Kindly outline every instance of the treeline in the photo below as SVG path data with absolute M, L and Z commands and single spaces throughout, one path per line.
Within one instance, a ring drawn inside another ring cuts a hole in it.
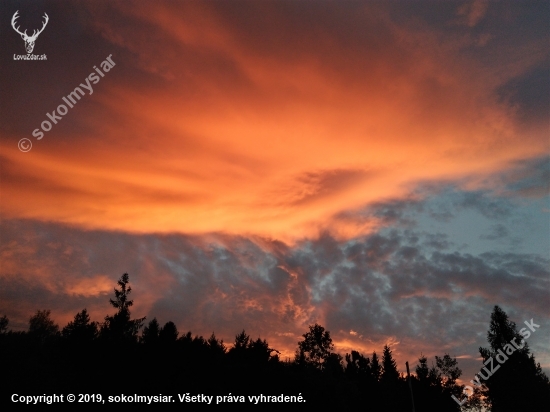
M 12 393 L 33 395 L 69 393 L 83 393 L 156 395 L 197 394 L 220 395 L 302 395 L 306 402 L 292 405 L 304 409 L 317 405 L 326 405 L 340 409 L 361 406 L 370 411 L 411 411 L 414 399 L 415 412 L 442 411 L 461 411 L 457 400 L 467 399 L 463 406 L 473 411 L 489 406 L 495 412 L 526 410 L 545 410 L 550 403 L 550 384 L 526 345 L 511 356 L 498 372 L 498 380 L 489 378 L 482 386 L 475 386 L 472 394 L 456 381 L 462 374 L 455 360 L 447 354 L 435 357 L 435 363 L 430 368 L 427 358 L 421 355 L 408 382 L 406 375 L 399 372 L 390 347 L 384 346 L 380 358 L 376 352 L 366 355 L 353 350 L 344 357 L 335 352 L 330 333 L 319 324 L 311 325 L 299 343 L 293 361 L 282 361 L 277 350 L 271 347 L 265 339 L 253 339 L 242 330 L 229 347 L 213 333 L 208 339 L 188 332 L 181 335 L 173 321 L 161 326 L 155 318 L 145 323 L 146 318 L 131 319 L 129 277 L 125 274 L 119 279 L 114 298 L 109 301 L 117 311 L 100 323 L 92 321 L 85 309 L 75 315 L 74 320 L 61 329 L 50 317 L 50 310 L 39 311 L 29 319 L 29 332 L 8 331 L 9 322 L 6 316 L 0 318 L 0 351 L 2 355 L 3 403 L 8 401 Z M 505 334 L 500 341 L 518 335 L 514 325 L 499 307 L 494 308 L 491 327 L 496 333 Z M 479 349 L 488 356 L 499 348 Z M 183 407 L 178 402 L 161 407 Z M 284 405 L 272 405 L 279 410 Z

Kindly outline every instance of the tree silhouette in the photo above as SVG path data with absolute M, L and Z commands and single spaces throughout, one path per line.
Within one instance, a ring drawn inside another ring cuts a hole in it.
M 153 345 L 157 344 L 159 340 L 159 336 L 160 326 L 156 318 L 153 318 L 148 325 L 144 327 L 141 340 L 145 345 Z
M 0 317 L 0 334 L 2 334 L 7 333 L 7 329 L 9 322 L 9 320 L 6 315 L 2 315 L 4 316 Z
M 241 333 L 235 336 L 235 341 L 234 345 L 229 352 L 234 351 L 238 352 L 247 349 L 251 340 L 249 335 L 247 335 L 244 329 L 243 329 Z
M 532 321 L 525 321 L 528 327 L 520 330 L 521 334 L 517 333 L 516 324 L 508 319 L 507 315 L 499 306 L 495 306 L 492 315 L 487 338 L 491 348 L 480 348 L 480 353 L 484 361 L 484 366 L 478 375 L 483 379 L 483 383 L 487 386 L 487 400 L 492 412 L 503 412 L 523 410 L 539 410 L 550 405 L 550 386 L 548 378 L 542 371 L 540 365 L 535 362 L 534 355 L 530 355 L 529 347 L 525 341 L 521 344 L 522 336 L 528 337 L 537 330 Z
M 131 293 L 132 289 L 130 286 L 127 286 L 129 282 L 129 275 L 125 272 L 117 282 L 120 287 L 120 290 L 114 288 L 115 296 L 115 300 L 111 299 L 110 300 L 111 305 L 115 308 L 119 310 L 119 312 L 125 311 L 129 311 L 129 308 L 133 305 L 133 301 L 128 299 L 128 295 Z
M 114 289 L 115 295 L 115 299 L 110 299 L 111 305 L 119 311 L 112 316 L 106 316 L 105 321 L 101 328 L 101 336 L 108 339 L 121 341 L 136 342 L 138 330 L 142 327 L 145 317 L 137 319 L 130 319 L 130 312 L 129 308 L 133 305 L 133 301 L 128 299 L 128 296 L 132 290 L 128 285 L 130 276 L 126 273 L 121 276 L 117 283 L 121 289 Z
M 29 334 L 39 341 L 43 342 L 52 338 L 59 336 L 59 327 L 54 321 L 50 319 L 51 310 L 38 310 L 35 315 L 31 316 L 29 320 Z
M 447 353 L 441 358 L 435 355 L 437 369 L 439 370 L 442 381 L 443 387 L 453 391 L 453 395 L 461 392 L 461 388 L 456 391 L 456 383 L 457 379 L 462 375 L 462 371 L 458 368 L 456 358 L 451 358 Z
M 347 376 L 353 379 L 364 379 L 368 378 L 371 374 L 371 367 L 369 358 L 364 356 L 358 352 L 352 349 L 351 354 L 345 354 L 346 363 L 346 367 L 345 372 Z
M 171 344 L 175 343 L 178 337 L 179 333 L 176 326 L 172 321 L 168 321 L 161 329 L 159 332 L 159 341 L 163 344 Z
M 63 387 L 75 394 L 91 388 L 101 393 L 115 387 L 122 391 L 147 392 L 176 391 L 183 386 L 197 393 L 205 388 L 212 393 L 282 393 L 298 390 L 311 405 L 335 406 L 346 410 L 357 404 L 365 404 L 373 411 L 410 410 L 411 402 L 408 385 L 400 375 L 390 347 L 385 344 L 381 360 L 374 351 L 371 359 L 354 350 L 346 356 L 346 367 L 344 372 L 341 355 L 335 353 L 330 333 L 318 324 L 311 325 L 298 344 L 296 363 L 312 367 L 294 367 L 291 362 L 279 362 L 276 350 L 270 347 L 265 339 L 252 339 L 244 330 L 235 336 L 235 342 L 229 351 L 214 333 L 207 339 L 187 332 L 180 337 L 176 325 L 169 320 L 162 328 L 155 317 L 147 324 L 139 341 L 135 340 L 136 324 L 144 320 L 131 320 L 128 278 L 124 276 L 118 282 L 114 299 L 109 300 L 118 311 L 101 326 L 102 339 L 97 339 L 97 323 L 91 321 L 86 308 L 62 329 L 62 339 L 56 339 L 60 330 L 51 318 L 49 310 L 39 311 L 29 319 L 29 332 L 6 332 L 8 321 L 6 316 L 0 317 L 0 352 L 11 354 L 2 361 L 11 378 L 5 389 L 15 394 L 23 386 L 42 393 Z M 489 387 L 484 393 L 476 386 L 473 393 L 462 406 L 461 410 L 480 411 L 487 405 L 495 412 L 522 411 L 542 411 L 550 400 L 550 383 L 526 345 L 520 345 L 520 339 L 537 327 L 532 320 L 518 333 L 515 326 L 497 306 L 492 315 L 487 338 L 491 346 L 480 350 L 487 366 L 491 358 L 499 368 L 489 377 L 480 381 Z M 416 410 L 424 412 L 459 412 L 461 407 L 451 396 L 461 400 L 466 399 L 461 386 L 456 383 L 461 375 L 457 360 L 448 354 L 436 357 L 430 368 L 427 357 L 421 355 L 411 382 Z M 103 375 L 101 380 L 96 379 L 96 370 L 114 371 Z M 125 371 L 121 380 L 120 367 Z M 519 349 L 512 346 L 511 341 L 516 343 Z
M 427 358 L 421 354 L 421 356 L 419 359 L 419 363 L 416 367 L 416 373 L 417 379 L 421 382 L 427 382 L 428 378 L 429 370 L 427 364 Z
M 235 342 L 227 353 L 229 359 L 234 363 L 240 363 L 248 366 L 252 365 L 259 366 L 265 366 L 266 363 L 270 362 L 276 362 L 280 359 L 277 354 L 273 356 L 271 354 L 274 352 L 279 353 L 278 350 L 270 348 L 269 345 L 265 339 L 263 340 L 259 338 L 255 340 L 250 339 L 250 336 L 243 330 L 242 332 L 235 336 Z
M 278 362 L 278 355 L 280 352 L 275 349 L 269 347 L 268 341 L 257 338 L 258 340 L 249 342 L 247 350 L 250 354 L 250 358 L 253 363 L 257 365 L 261 365 L 271 361 L 272 362 Z M 272 352 L 276 352 L 276 355 L 272 355 Z
M 328 355 L 323 363 L 323 368 L 324 372 L 337 376 L 341 375 L 343 372 L 342 355 L 333 352 L 328 354 Z
M 311 330 L 303 335 L 304 339 L 298 343 L 298 349 L 296 353 L 296 362 L 307 364 L 321 370 L 324 368 L 324 364 L 331 354 L 334 347 L 329 331 L 325 331 L 324 327 L 316 323 L 315 325 L 310 325 L 309 328 Z
M 442 381 L 441 374 L 435 366 L 429 368 L 427 364 L 427 358 L 421 354 L 421 356 L 419 359 L 419 363 L 416 367 L 416 373 L 418 381 L 425 387 L 441 387 Z
M 227 349 L 223 342 L 223 340 L 218 340 L 213 332 L 209 339 L 207 341 L 208 348 L 210 349 L 212 355 L 216 358 L 221 359 L 225 354 L 227 351 Z
M 452 411 L 461 411 L 460 405 L 451 396 L 461 400 L 466 397 L 462 392 L 463 388 L 455 383 L 462 372 L 457 366 L 457 359 L 451 358 L 447 353 L 443 357 L 435 356 L 436 361 L 436 365 L 428 369 L 427 358 L 422 355 L 419 359 L 419 363 L 416 367 L 416 377 L 413 381 L 414 398 L 417 409 L 428 412 Z
M 381 382 L 385 384 L 391 385 L 397 383 L 399 379 L 399 373 L 397 369 L 397 365 L 394 359 L 393 360 L 392 352 L 389 346 L 385 345 L 383 349 L 382 367 Z
M 372 355 L 371 368 L 371 374 L 374 381 L 377 382 L 380 380 L 382 372 L 382 366 L 380 365 L 378 355 L 374 351 Z
M 245 330 L 243 328 L 242 332 L 235 336 L 235 340 L 233 346 L 228 351 L 228 357 L 233 363 L 240 364 L 247 364 L 251 362 L 251 359 L 249 347 L 251 342 L 250 336 L 246 334 Z
M 67 339 L 75 340 L 81 343 L 93 341 L 97 337 L 98 333 L 98 324 L 95 322 L 91 322 L 89 315 L 86 309 L 84 309 L 75 315 L 74 320 L 70 322 L 63 328 L 62 333 L 63 337 Z

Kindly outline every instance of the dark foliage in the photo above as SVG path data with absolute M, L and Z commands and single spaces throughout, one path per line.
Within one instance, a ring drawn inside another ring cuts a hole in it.
M 529 327 L 523 328 L 518 332 L 515 323 L 509 320 L 507 315 L 499 306 L 495 306 L 491 316 L 490 326 L 487 337 L 490 348 L 480 348 L 480 353 L 484 361 L 483 367 L 479 374 L 481 378 L 488 377 L 482 381 L 487 389 L 484 393 L 493 412 L 505 412 L 523 410 L 535 411 L 544 410 L 550 406 L 550 384 L 547 376 L 542 372 L 540 364 L 536 363 L 527 343 L 524 339 L 529 337 L 532 332 Z M 519 345 L 521 349 L 516 349 L 513 342 Z M 492 374 L 490 366 L 491 361 L 494 365 Z
M 127 299 L 132 290 L 128 285 L 129 281 L 129 276 L 125 272 L 118 281 L 119 289 L 114 289 L 115 295 L 115 299 L 110 299 L 110 304 L 119 311 L 113 315 L 105 317 L 105 321 L 101 326 L 100 333 L 100 337 L 105 340 L 110 341 L 116 344 L 121 344 L 124 342 L 136 343 L 138 339 L 138 332 L 146 318 L 134 319 L 130 318 L 130 308 L 134 301 Z
M 53 322 L 50 318 L 51 310 L 38 310 L 29 320 L 29 335 L 38 341 L 42 343 L 59 337 L 59 326 Z
M 6 333 L 9 322 L 9 320 L 6 315 L 2 315 L 4 316 L 0 317 L 0 334 Z
M 98 322 L 91 322 L 86 309 L 83 309 L 82 311 L 76 314 L 73 321 L 63 328 L 62 333 L 64 338 L 74 342 L 74 344 L 80 344 L 89 343 L 98 337 Z
M 92 321 L 86 309 L 77 314 L 60 332 L 47 310 L 39 311 L 29 319 L 29 332 L 7 332 L 8 320 L 6 316 L 0 317 L 0 350 L 4 357 L 2 367 L 6 378 L 2 393 L 46 394 L 51 393 L 100 393 L 105 397 L 110 394 L 171 395 L 177 399 L 177 394 L 242 395 L 302 395 L 308 402 L 304 404 L 293 404 L 291 409 L 306 409 L 328 407 L 340 410 L 365 409 L 372 411 L 412 411 L 410 390 L 405 376 L 400 374 L 390 347 L 385 345 L 381 360 L 374 351 L 370 358 L 354 350 L 345 355 L 345 365 L 341 356 L 335 352 L 330 333 L 319 324 L 311 325 L 297 346 L 295 361 L 282 362 L 276 349 L 272 348 L 264 338 L 252 339 L 244 330 L 235 336 L 234 342 L 229 349 L 213 332 L 208 339 L 188 332 L 180 334 L 175 324 L 170 321 L 161 326 L 155 317 L 146 325 L 138 340 L 138 332 L 146 318 L 132 319 L 129 280 L 125 273 L 120 279 L 111 304 L 118 312 L 107 316 L 101 325 Z M 517 350 L 487 382 L 486 395 L 495 412 L 527 410 L 538 412 L 548 399 L 549 382 L 525 344 L 523 349 Z M 461 372 L 455 359 L 446 354 L 430 365 L 422 354 L 410 380 L 417 412 L 461 411 L 451 396 L 463 399 L 463 386 L 456 384 Z M 500 308 L 496 307 L 492 315 L 488 338 L 491 348 L 480 350 L 484 358 L 498 355 L 498 350 L 510 340 L 522 337 Z M 477 394 L 469 399 L 468 405 L 482 404 L 484 399 Z M 163 405 L 162 409 L 170 408 L 181 410 L 183 405 L 178 402 Z M 264 405 L 260 409 L 282 409 L 280 404 Z M 9 395 L 3 395 L 2 403 L 9 403 Z
M 334 347 L 329 331 L 327 331 L 320 325 L 317 324 L 309 326 L 310 331 L 303 335 L 303 340 L 298 343 L 298 348 L 295 357 L 296 364 L 297 363 L 304 366 L 310 366 L 320 370 L 324 369 Z M 331 361 L 334 365 L 334 360 Z

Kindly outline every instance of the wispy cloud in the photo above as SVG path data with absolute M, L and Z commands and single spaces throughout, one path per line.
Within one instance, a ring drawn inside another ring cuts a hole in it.
M 531 130 L 517 117 L 516 107 L 501 99 L 498 88 L 515 76 L 495 75 L 493 66 L 508 64 L 504 55 L 488 66 L 463 54 L 453 38 L 442 36 L 437 27 L 418 28 L 414 19 L 393 22 L 393 10 L 379 5 L 352 3 L 341 6 L 334 2 L 313 10 L 298 4 L 248 4 L 245 11 L 231 4 L 214 8 L 207 3 L 138 3 L 130 11 L 118 4 L 100 2 L 87 6 L 90 19 L 79 23 L 119 63 L 85 104 L 59 125 L 59 134 L 44 137 L 25 158 L 8 140 L 2 141 L 3 189 L 2 216 L 58 221 L 87 227 L 142 232 L 169 232 L 202 233 L 220 230 L 235 234 L 246 232 L 288 240 L 319 234 L 318 223 L 387 199 L 402 199 L 418 181 L 458 179 L 473 175 L 484 176 L 504 169 L 509 161 L 540 156 L 547 148 L 546 132 Z M 333 229 L 349 238 L 372 229 L 372 222 L 356 227 L 340 218 L 341 226 Z M 65 93 L 75 81 L 54 75 L 53 82 Z M 468 13 L 478 19 L 483 8 L 474 3 Z M 43 91 L 58 100 L 57 88 Z M 76 70 L 80 79 L 92 66 Z M 533 68 L 543 56 L 524 64 Z M 509 42 L 508 49 L 520 48 Z

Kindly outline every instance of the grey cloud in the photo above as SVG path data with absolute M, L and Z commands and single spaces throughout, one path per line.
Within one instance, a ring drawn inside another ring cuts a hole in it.
M 253 335 L 267 338 L 274 347 L 293 348 L 308 324 L 319 321 L 332 331 L 335 340 L 350 339 L 349 330 L 357 331 L 364 338 L 352 337 L 358 345 L 371 345 L 395 337 L 404 342 L 403 351 L 409 353 L 447 348 L 475 354 L 476 330 L 486 331 L 487 320 L 494 304 L 502 305 L 541 320 L 550 327 L 548 297 L 550 276 L 548 259 L 530 254 L 492 252 L 476 256 L 455 251 L 449 246 L 445 237 L 405 230 L 390 230 L 343 242 L 337 240 L 328 233 L 292 246 L 265 239 L 214 234 L 201 236 L 169 235 L 143 235 L 83 230 L 39 222 L 3 220 L 0 250 L 2 262 L 0 310 L 21 327 L 35 310 L 47 308 L 67 320 L 84 307 L 90 308 L 96 321 L 112 311 L 107 302 L 117 279 L 124 272 L 130 273 L 136 316 L 157 317 L 161 322 L 174 321 L 179 329 L 207 335 L 213 331 L 227 341 L 243 328 Z M 90 295 L 70 291 L 76 281 L 108 279 L 108 287 Z
M 531 197 L 537 197 L 548 196 L 550 193 L 550 156 L 545 156 L 540 158 L 528 159 L 515 162 L 514 167 L 502 174 L 500 178 L 507 187 L 507 194 Z
M 528 71 L 512 79 L 500 87 L 498 92 L 502 100 L 506 100 L 510 104 L 515 106 L 524 122 L 530 122 L 547 123 L 550 110 L 550 80 L 548 75 L 550 68 L 550 61 L 547 56 L 546 60 L 533 67 Z
M 462 195 L 462 199 L 458 202 L 461 207 L 475 209 L 484 216 L 491 219 L 501 219 L 509 216 L 511 212 L 509 204 L 506 200 L 492 198 L 482 191 L 478 191 L 474 192 L 466 192 Z
M 508 236 L 509 235 L 509 231 L 508 230 L 504 225 L 500 224 L 496 224 L 491 227 L 491 232 L 485 235 L 481 235 L 479 239 L 490 240 L 495 240 L 502 239 Z
M 440 250 L 448 249 L 452 246 L 452 242 L 448 241 L 449 236 L 445 234 L 439 233 L 432 234 L 430 233 L 423 233 L 423 238 L 425 239 L 423 245 L 426 247 L 435 249 Z

